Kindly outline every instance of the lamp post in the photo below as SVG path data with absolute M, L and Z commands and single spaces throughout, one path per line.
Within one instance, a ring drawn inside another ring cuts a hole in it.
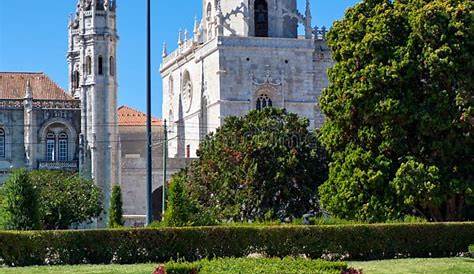
M 147 83 L 146 97 L 147 111 L 147 119 L 146 123 L 147 129 L 147 167 L 146 174 L 147 172 L 146 185 L 147 212 L 146 224 L 149 225 L 153 222 L 152 193 L 152 140 L 151 111 L 151 5 L 150 0 L 147 0 L 147 73 L 146 71 L 147 77 L 146 81 Z

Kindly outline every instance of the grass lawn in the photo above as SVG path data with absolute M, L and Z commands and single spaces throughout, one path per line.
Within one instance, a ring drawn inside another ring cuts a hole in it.
M 474 273 L 474 259 L 462 258 L 442 258 L 440 259 L 412 259 L 392 260 L 361 262 L 349 262 L 349 266 L 363 269 L 365 274 L 403 274 L 407 273 L 414 274 L 421 273 L 438 274 L 446 274 L 444 273 L 455 274 Z M 108 265 L 104 266 L 100 265 L 63 266 L 45 267 L 6 268 L 0 268 L 0 273 L 11 274 L 70 274 L 74 273 L 85 274 L 139 274 L 151 274 L 157 264 L 138 264 L 136 265 Z M 251 271 L 247 274 L 255 273 Z
M 363 269 L 364 274 L 407 274 L 405 273 L 416 274 L 455 274 L 474 273 L 474 259 L 466 258 L 443 258 L 439 259 L 410 259 L 390 260 L 359 262 L 348 262 L 349 266 L 359 269 Z

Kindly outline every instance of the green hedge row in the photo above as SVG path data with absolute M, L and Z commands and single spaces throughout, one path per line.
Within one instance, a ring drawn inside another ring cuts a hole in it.
M 303 254 L 311 258 L 378 259 L 404 257 L 445 257 L 468 251 L 468 246 L 474 242 L 474 223 L 449 223 L 429 224 L 418 224 L 348 225 L 338 226 L 287 226 L 265 227 L 209 227 L 113 230 L 16 232 L 0 232 L 0 264 L 15 266 L 54 264 L 89 264 L 163 262 L 182 259 L 193 261 L 205 258 L 228 257 L 244 257 L 251 253 L 263 253 L 272 257 L 298 256 Z
M 320 260 L 310 260 L 299 258 L 267 259 L 230 258 L 226 259 L 207 260 L 191 263 L 185 263 L 173 262 L 167 263 L 154 273 L 163 274 L 190 274 L 194 273 L 205 274 L 213 274 L 217 273 L 221 274 L 248 273 L 271 274 L 277 273 L 294 274 L 312 274 L 316 273 L 325 274 L 340 274 L 348 269 L 348 265 L 343 262 L 332 262 Z

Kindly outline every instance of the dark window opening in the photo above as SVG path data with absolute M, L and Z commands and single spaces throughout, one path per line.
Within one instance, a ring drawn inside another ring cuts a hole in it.
M 72 83 L 73 89 L 75 89 L 79 88 L 80 75 L 78 71 L 74 71 L 72 75 Z
M 109 70 L 110 68 L 109 74 L 112 76 L 116 75 L 115 74 L 115 62 L 114 57 L 111 56 L 109 62 Z
M 5 158 L 6 153 L 5 152 L 5 131 L 2 129 L 0 129 L 0 158 Z
M 190 158 L 190 151 L 191 153 L 190 145 L 187 145 L 186 148 L 186 158 Z
M 47 135 L 46 140 L 46 161 L 50 161 L 51 162 L 55 161 L 56 157 L 56 141 L 55 134 L 51 132 L 50 131 Z
M 264 95 L 259 96 L 256 103 L 256 108 L 257 110 L 261 110 L 267 107 L 271 107 L 273 106 L 273 102 L 272 101 L 267 95 L 263 94 Z
M 98 73 L 99 75 L 103 75 L 103 58 L 104 57 L 100 56 L 98 58 Z
M 255 34 L 256 37 L 268 37 L 268 28 L 269 24 L 268 19 L 268 5 L 266 0 L 256 0 L 254 6 L 254 8 Z
M 58 146 L 58 161 L 60 162 L 64 162 L 68 161 L 68 136 L 66 133 L 62 133 L 59 135 Z
M 87 75 L 91 75 L 92 73 L 92 61 L 90 56 L 87 56 L 86 59 L 86 71 Z

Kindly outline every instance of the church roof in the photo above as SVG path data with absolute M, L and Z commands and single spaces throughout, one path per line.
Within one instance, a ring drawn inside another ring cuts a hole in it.
M 0 99 L 21 99 L 25 98 L 27 83 L 29 80 L 31 86 L 33 99 L 48 100 L 75 100 L 72 96 L 67 93 L 45 74 L 41 72 L 37 73 L 33 72 L 0 72 Z
M 127 106 L 120 106 L 118 109 L 118 122 L 119 126 L 146 126 L 146 114 L 142 112 Z M 163 122 L 159 119 L 152 117 L 152 126 L 161 126 Z

